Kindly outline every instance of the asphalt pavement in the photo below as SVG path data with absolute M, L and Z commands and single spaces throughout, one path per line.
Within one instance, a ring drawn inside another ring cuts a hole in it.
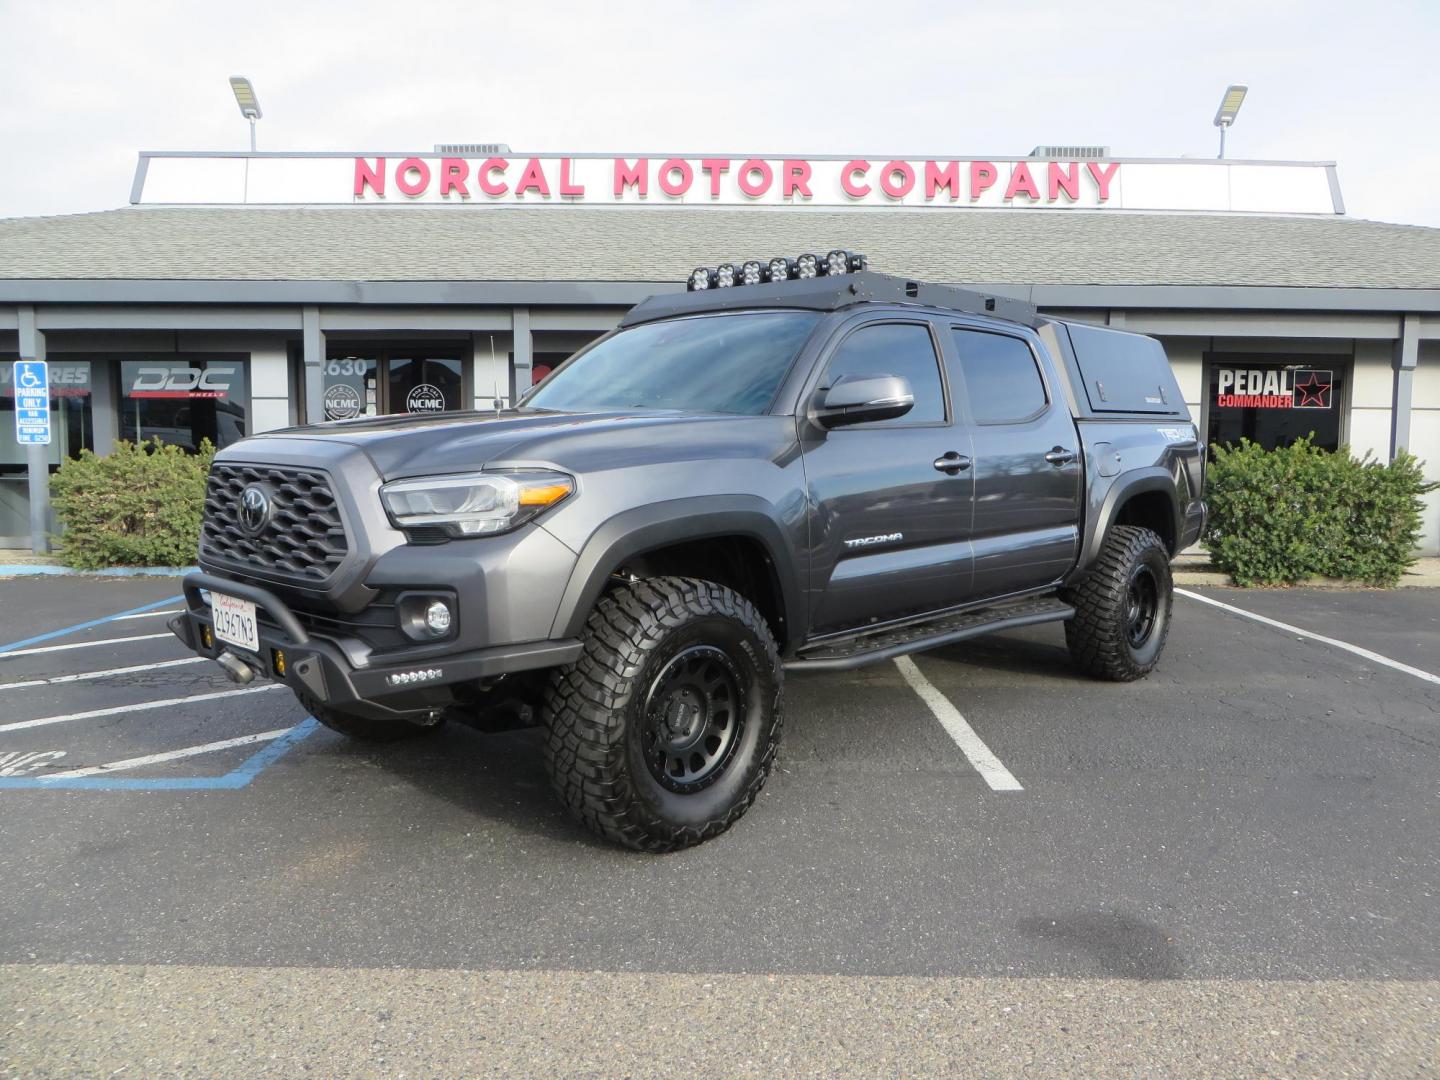
M 99 1074 L 133 1062 L 145 1073 L 292 1072 L 330 1043 L 349 1073 L 647 1074 L 677 1060 L 708 1074 L 1082 1071 L 1119 1075 L 1164 1061 L 1172 1070 L 1422 1075 L 1440 1059 L 1440 754 L 1440 683 L 1181 595 L 1161 668 L 1136 685 L 1094 683 L 1069 669 L 1059 627 L 1037 627 L 916 656 L 916 667 L 1021 789 L 996 791 L 894 662 L 843 675 L 791 675 L 781 767 L 752 811 L 721 839 L 663 858 L 615 850 L 577 829 L 550 799 L 533 730 L 488 736 L 453 725 L 420 740 L 384 748 L 353 744 L 315 725 L 284 688 L 242 693 L 163 634 L 174 580 L 0 580 L 0 965 L 0 1060 L 15 1075 Z M 1209 597 L 1440 675 L 1440 591 L 1194 589 Z

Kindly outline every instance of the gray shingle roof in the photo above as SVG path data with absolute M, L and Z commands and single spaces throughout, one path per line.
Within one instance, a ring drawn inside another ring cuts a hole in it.
M 696 208 L 610 209 L 569 207 L 505 208 L 407 206 L 386 208 L 132 208 L 72 216 L 0 220 L 0 279 L 260 280 L 331 281 L 537 280 L 678 281 L 697 263 L 844 246 L 867 252 L 875 269 L 942 281 L 1030 284 L 1261 286 L 1440 289 L 1440 230 L 1338 218 L 1025 211 L 833 211 Z

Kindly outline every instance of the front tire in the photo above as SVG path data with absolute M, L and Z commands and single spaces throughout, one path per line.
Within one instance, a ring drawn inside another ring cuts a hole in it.
M 1169 553 L 1160 537 L 1147 528 L 1117 525 L 1109 532 L 1098 560 L 1078 585 L 1064 593 L 1064 598 L 1076 608 L 1076 615 L 1064 624 L 1067 644 L 1074 663 L 1092 676 L 1109 681 L 1127 682 L 1142 678 L 1156 667 L 1168 635 L 1174 593 Z
M 638 850 L 663 853 L 698 844 L 727 830 L 754 803 L 773 765 L 782 726 L 782 671 L 776 644 L 763 618 L 745 597 L 718 584 L 691 578 L 666 577 L 641 580 L 604 595 L 587 621 L 580 660 L 551 674 L 545 695 L 546 761 L 554 790 L 569 812 L 590 830 L 607 839 Z

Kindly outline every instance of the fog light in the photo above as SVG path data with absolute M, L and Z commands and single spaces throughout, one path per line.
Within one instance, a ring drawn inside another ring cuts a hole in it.
M 770 282 L 780 282 L 788 280 L 791 276 L 794 261 L 786 257 L 777 257 L 769 260 L 767 275 Z
M 725 263 L 717 267 L 715 273 L 715 287 L 720 288 L 733 287 L 736 283 L 737 269 L 733 264 Z
M 448 605 L 443 600 L 435 600 L 428 605 L 425 612 L 425 623 L 428 629 L 437 636 L 444 636 L 450 629 L 452 618 Z
M 201 626 L 201 637 L 204 647 L 209 648 L 213 647 L 213 638 L 211 630 L 209 626 Z
M 740 270 L 739 285 L 757 285 L 761 283 L 765 265 L 758 260 L 748 260 L 742 263 Z
M 796 277 L 800 279 L 809 279 L 817 277 L 819 273 L 819 260 L 815 254 L 800 254 L 796 260 Z
M 688 280 L 688 291 L 703 291 L 712 287 L 715 279 L 715 272 L 705 267 L 699 267 L 692 272 Z
M 287 666 L 284 651 L 279 649 L 272 649 L 272 666 L 276 674 L 283 677 L 286 673 Z
M 850 271 L 850 252 L 843 250 L 834 250 L 827 254 L 825 262 L 825 274 L 835 276 L 842 275 Z

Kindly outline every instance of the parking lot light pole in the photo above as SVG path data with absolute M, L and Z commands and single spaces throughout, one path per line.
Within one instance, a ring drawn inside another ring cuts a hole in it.
M 1214 125 L 1220 129 L 1220 139 L 1218 159 L 1223 160 L 1225 156 L 1225 142 L 1227 129 L 1232 126 L 1248 91 L 1248 86 L 1241 84 L 1232 84 L 1226 89 L 1214 119 Z
M 250 127 L 250 149 L 253 154 L 256 150 L 256 121 L 263 116 L 253 86 L 248 78 L 232 76 L 229 81 L 237 103 L 243 116 L 248 120 Z

